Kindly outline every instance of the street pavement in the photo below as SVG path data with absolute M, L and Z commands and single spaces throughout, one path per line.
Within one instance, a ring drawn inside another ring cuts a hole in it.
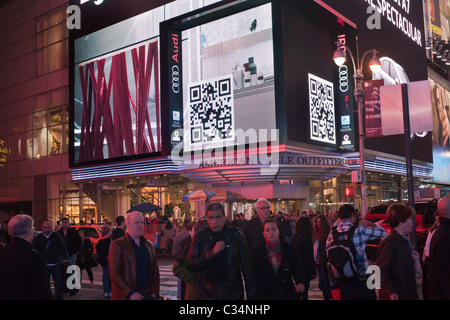
M 94 277 L 93 285 L 91 286 L 88 276 L 85 270 L 82 271 L 82 275 L 81 288 L 76 295 L 70 296 L 64 293 L 63 300 L 109 300 L 109 298 L 105 298 L 104 295 L 102 281 L 102 270 L 101 265 L 92 269 Z M 161 296 L 171 300 L 177 300 L 177 279 L 172 272 L 173 259 L 171 255 L 159 254 L 157 258 L 160 271 L 160 294 Z M 318 282 L 316 278 L 310 283 L 309 298 L 311 300 L 324 300 L 321 292 L 318 288 Z
M 72 296 L 66 293 L 63 297 L 63 300 L 109 300 L 109 298 L 105 298 L 104 295 L 102 281 L 102 270 L 101 265 L 92 269 L 94 279 L 92 287 L 85 270 L 82 270 L 82 275 L 81 288 L 76 295 Z M 170 255 L 158 254 L 157 258 L 160 272 L 160 294 L 161 296 L 171 300 L 177 300 L 177 278 L 173 275 L 172 268 L 174 259 Z

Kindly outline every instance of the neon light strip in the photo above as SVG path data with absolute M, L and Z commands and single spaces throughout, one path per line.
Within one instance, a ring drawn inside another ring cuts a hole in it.
M 404 162 L 387 159 L 382 159 L 378 158 L 375 160 L 366 160 L 365 165 L 366 169 L 388 173 L 406 175 L 406 165 Z M 428 166 L 416 165 L 413 164 L 413 174 L 415 177 L 432 178 L 433 168 Z M 350 165 L 349 167 L 353 170 L 359 169 L 359 164 L 357 165 Z
M 179 170 L 178 165 L 174 163 L 169 159 L 162 160 L 150 160 L 146 161 L 117 164 L 86 168 L 78 169 L 71 169 L 72 176 L 72 180 L 76 181 L 103 178 L 109 178 L 133 175 L 142 175 L 162 172 L 167 171 L 177 173 Z

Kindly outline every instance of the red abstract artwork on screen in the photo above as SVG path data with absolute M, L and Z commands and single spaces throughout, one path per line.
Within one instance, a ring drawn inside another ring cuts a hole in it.
M 80 162 L 152 153 L 161 151 L 160 116 L 159 80 L 158 61 L 158 41 L 152 41 L 127 50 L 115 53 L 111 56 L 100 58 L 79 66 L 80 79 L 83 103 L 80 140 L 79 157 Z M 154 99 L 155 111 L 151 115 L 150 108 L 150 102 Z M 149 97 L 152 87 L 154 91 L 154 97 Z M 156 131 L 152 131 L 152 124 L 156 127 Z

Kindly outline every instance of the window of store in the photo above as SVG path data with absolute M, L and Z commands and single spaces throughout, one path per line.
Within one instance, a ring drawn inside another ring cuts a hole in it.
M 68 109 L 67 105 L 60 105 L 47 110 L 35 112 L 33 115 L 34 129 L 32 133 L 32 150 L 31 148 L 31 144 L 27 144 L 26 158 L 41 158 L 39 157 L 61 154 L 68 151 L 69 138 L 68 129 Z
M 36 76 L 40 76 L 64 68 L 68 66 L 68 30 L 65 24 L 66 12 L 66 6 L 61 6 L 48 12 L 43 15 L 36 18 L 36 56 Z

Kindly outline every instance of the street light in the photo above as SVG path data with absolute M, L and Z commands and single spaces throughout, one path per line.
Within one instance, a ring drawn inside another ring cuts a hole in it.
M 356 101 L 357 101 L 359 125 L 359 157 L 360 163 L 359 168 L 359 172 L 361 184 L 361 214 L 363 218 L 366 213 L 366 182 L 364 160 L 364 90 L 363 83 L 364 77 L 362 73 L 362 68 L 365 57 L 371 53 L 373 54 L 369 64 L 372 72 L 377 73 L 381 68 L 380 60 L 376 56 L 378 52 L 376 49 L 365 51 L 360 62 L 358 55 L 356 63 L 354 57 L 349 48 L 341 42 L 336 41 L 337 48 L 333 55 L 333 59 L 338 66 L 342 66 L 346 60 L 346 52 L 349 53 L 353 64 L 355 85 L 354 94 Z M 356 46 L 358 52 L 358 40 L 356 37 Z

